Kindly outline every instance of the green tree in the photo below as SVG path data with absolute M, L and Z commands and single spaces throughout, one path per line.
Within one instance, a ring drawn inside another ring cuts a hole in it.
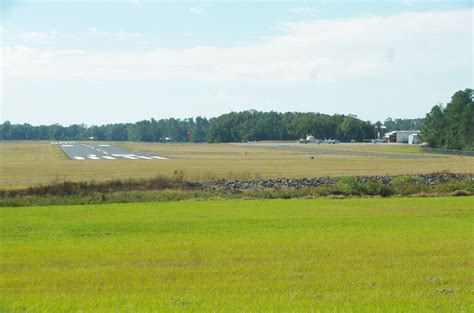
M 422 138 L 432 147 L 437 148 L 460 149 L 467 149 L 474 150 L 474 133 L 473 126 L 474 128 L 473 89 L 466 89 L 458 91 L 452 96 L 451 100 L 444 109 L 441 105 L 435 106 L 426 116 L 422 130 Z
M 443 110 L 441 105 L 435 105 L 431 110 L 426 116 L 423 128 L 422 129 L 422 137 L 430 146 L 435 147 L 444 147 L 444 138 L 445 126 L 443 114 Z

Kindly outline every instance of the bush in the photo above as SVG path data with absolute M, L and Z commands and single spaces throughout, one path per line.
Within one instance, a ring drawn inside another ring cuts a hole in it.
M 401 184 L 397 185 L 393 185 L 393 187 L 395 191 L 395 193 L 403 196 L 416 194 L 428 192 L 429 186 L 424 184 Z
M 362 186 L 358 182 L 356 178 L 351 176 L 346 176 L 348 177 L 344 177 L 340 178 L 336 184 L 334 191 L 334 194 L 353 195 L 361 195 L 363 190 Z
M 391 196 L 395 194 L 395 191 L 390 187 L 380 183 L 373 182 L 369 182 L 364 185 L 363 186 L 363 190 L 365 195 L 369 195 L 385 197 Z
M 426 182 L 426 180 L 422 177 L 401 176 L 400 176 L 396 177 L 389 183 L 392 185 L 408 185 L 421 184 L 425 184 Z
M 451 182 L 450 182 L 434 186 L 433 185 L 433 189 L 437 192 L 446 193 L 453 192 L 457 190 L 464 190 L 470 192 L 471 194 L 474 193 L 474 181 L 464 180 L 465 181 Z

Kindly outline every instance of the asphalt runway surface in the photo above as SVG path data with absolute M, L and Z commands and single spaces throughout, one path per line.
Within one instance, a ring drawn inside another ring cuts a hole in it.
M 60 142 L 56 143 L 65 153 L 71 160 L 114 160 L 118 159 L 141 160 L 165 160 L 168 158 L 161 157 L 153 153 L 132 151 L 127 149 L 107 144 L 78 143 L 72 142 Z
M 409 154 L 388 153 L 384 152 L 372 152 L 356 151 L 344 150 L 326 149 L 318 148 L 311 146 L 315 144 L 301 144 L 301 147 L 297 147 L 295 142 L 275 143 L 268 143 L 250 142 L 248 143 L 242 143 L 237 145 L 243 145 L 259 147 L 264 147 L 274 149 L 286 150 L 295 151 L 302 151 L 310 153 L 318 154 L 331 155 L 349 155 L 356 156 L 379 157 L 391 158 L 404 159 L 433 159 L 446 158 L 446 156 L 427 155 Z M 344 143 L 339 145 L 350 147 L 352 145 L 374 145 L 370 143 Z M 319 146 L 332 146 L 325 143 Z

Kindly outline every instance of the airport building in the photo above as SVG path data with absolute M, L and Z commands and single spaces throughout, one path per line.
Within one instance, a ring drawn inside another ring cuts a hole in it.
M 420 144 L 422 143 L 420 138 L 419 134 L 412 134 L 408 136 L 408 144 Z
M 403 143 L 418 144 L 420 140 L 419 141 L 419 137 L 420 131 L 412 130 L 410 131 L 394 131 L 386 133 L 384 137 L 389 143 Z

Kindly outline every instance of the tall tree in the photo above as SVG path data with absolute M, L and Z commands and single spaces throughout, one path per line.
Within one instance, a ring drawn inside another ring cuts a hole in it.
M 422 131 L 422 136 L 427 143 L 432 147 L 438 148 L 461 149 L 467 149 L 474 150 L 474 116 L 473 89 L 466 89 L 458 91 L 452 96 L 451 100 L 444 109 L 441 105 L 434 106 L 431 111 L 427 114 Z

